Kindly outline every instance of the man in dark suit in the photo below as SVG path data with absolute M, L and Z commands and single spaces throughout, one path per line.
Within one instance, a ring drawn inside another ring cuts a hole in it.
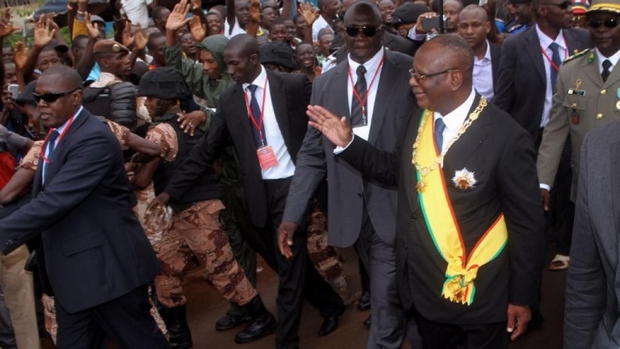
M 618 227 L 620 223 L 620 212 L 617 207 L 620 196 L 620 161 L 620 122 L 616 121 L 605 127 L 600 127 L 588 133 L 583 142 L 580 165 L 571 260 L 567 276 L 564 327 L 564 349 L 598 348 L 617 348 L 620 341 L 620 318 L 617 310 L 619 305 L 620 287 L 618 283 Z M 609 7 L 610 11 L 616 11 L 616 7 Z
M 390 154 L 374 147 L 357 135 L 353 136 L 346 119 L 337 117 L 320 107 L 309 106 L 312 126 L 322 131 L 334 144 L 346 148 L 337 158 L 363 171 L 367 177 L 392 185 L 399 184 L 396 245 L 397 279 L 404 308 L 416 315 L 425 349 L 473 348 L 508 348 L 510 331 L 513 341 L 525 331 L 530 318 L 529 306 L 535 302 L 543 259 L 542 214 L 534 157 L 533 143 L 525 131 L 517 126 L 513 119 L 475 92 L 472 87 L 473 50 L 461 37 L 450 35 L 439 35 L 422 46 L 415 58 L 410 83 L 419 105 L 426 110 L 412 119 L 408 126 L 401 151 Z
M 276 231 L 281 221 L 288 189 L 295 170 L 295 163 L 307 126 L 305 111 L 308 102 L 310 85 L 304 75 L 282 74 L 266 70 L 259 62 L 258 44 L 254 38 L 248 35 L 237 35 L 228 42 L 223 53 L 229 74 L 238 83 L 222 93 L 208 134 L 192 150 L 188 159 L 176 171 L 168 185 L 154 203 L 165 203 L 170 197 L 180 199 L 197 179 L 210 167 L 230 140 L 237 152 L 242 173 L 247 206 L 254 226 L 261 236 L 268 250 L 258 252 L 275 261 L 280 280 L 277 303 L 278 311 L 277 348 L 298 348 L 298 332 L 303 296 L 319 309 L 325 320 L 318 334 L 324 335 L 336 329 L 338 318 L 344 310 L 343 302 L 327 282 L 323 280 L 307 257 L 305 227 L 298 229 L 295 233 L 296 248 L 293 252 L 293 258 L 287 259 L 275 251 Z
M 107 336 L 121 348 L 171 348 L 149 313 L 147 285 L 158 273 L 158 262 L 147 238 L 138 221 L 131 213 L 131 193 L 123 163 L 122 152 L 118 142 L 107 126 L 82 107 L 82 80 L 76 71 L 63 65 L 56 65 L 46 70 L 37 82 L 35 95 L 43 124 L 51 129 L 42 148 L 41 163 L 37 170 L 32 193 L 34 199 L 0 222 L 0 243 L 5 254 L 38 235 L 40 239 L 37 249 L 38 266 L 48 293 L 56 297 L 56 313 L 58 324 L 57 348 L 100 348 Z
M 405 324 L 405 317 L 398 299 L 396 288 L 393 239 L 396 231 L 395 219 L 397 191 L 374 181 L 365 180 L 360 172 L 339 160 L 334 154 L 335 146 L 315 130 L 309 129 L 298 156 L 297 167 L 286 205 L 283 221 L 280 230 L 280 250 L 288 250 L 283 238 L 289 236 L 294 229 L 303 224 L 309 200 L 324 178 L 328 177 L 328 228 L 330 245 L 341 247 L 355 246 L 370 276 L 371 312 L 372 322 L 368 348 L 400 348 Z M 408 78 L 407 70 L 411 65 L 412 58 L 383 49 L 381 42 L 381 16 L 376 5 L 361 1 L 352 5 L 345 14 L 344 22 L 347 32 L 346 43 L 350 53 L 348 59 L 314 81 L 311 105 L 320 105 L 339 115 L 346 115 L 355 125 L 354 132 L 382 150 L 392 151 L 400 145 L 402 131 L 416 105 L 407 84 Z
M 487 40 L 487 36 L 491 29 L 491 22 L 488 20 L 487 13 L 483 8 L 477 5 L 469 5 L 460 12 L 458 22 L 458 34 L 468 42 L 474 51 L 475 57 L 473 71 L 473 85 L 476 91 L 488 100 L 492 100 L 494 96 L 497 83 L 501 53 L 501 45 L 493 44 Z

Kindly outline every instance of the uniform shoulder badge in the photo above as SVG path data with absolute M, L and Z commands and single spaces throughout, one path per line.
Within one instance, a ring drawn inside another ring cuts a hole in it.
M 564 60 L 564 64 L 577 58 L 583 56 L 588 53 L 591 49 L 592 48 L 589 48 L 582 51 L 576 53 L 570 56 Z

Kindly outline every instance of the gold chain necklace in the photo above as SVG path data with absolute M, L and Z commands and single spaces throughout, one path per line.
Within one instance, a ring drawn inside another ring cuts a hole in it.
M 473 121 L 477 120 L 480 114 L 487 105 L 487 100 L 482 96 L 478 105 L 474 111 L 469 116 L 462 126 L 459 129 L 457 133 L 449 142 L 447 147 L 436 158 L 429 166 L 422 166 L 417 160 L 417 153 L 420 137 L 421 134 L 427 119 L 430 112 L 426 110 L 423 115 L 413 147 L 412 158 L 412 162 L 421 177 L 416 186 L 416 191 L 421 192 L 425 186 L 424 179 L 428 174 L 439 167 L 443 163 L 444 157 L 447 152 L 451 147 L 466 131 L 473 122 Z

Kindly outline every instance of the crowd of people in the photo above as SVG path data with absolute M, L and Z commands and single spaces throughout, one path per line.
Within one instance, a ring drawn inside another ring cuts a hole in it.
M 214 325 L 218 332 L 245 326 L 233 340 L 244 344 L 274 334 L 276 349 L 304 347 L 299 331 L 304 299 L 318 310 L 322 319 L 317 336 L 333 335 L 347 306 L 370 310 L 367 348 L 401 348 L 406 340 L 413 349 L 502 349 L 545 320 L 540 310 L 542 269 L 567 272 L 563 346 L 567 349 L 608 348 L 620 343 L 618 268 L 620 113 L 620 0 L 508 0 L 504 2 L 459 0 L 321 0 L 313 2 L 261 0 L 231 0 L 207 6 L 201 1 L 114 0 L 103 6 L 90 6 L 87 0 L 69 0 L 66 18 L 43 14 L 37 18 L 31 44 L 3 45 L 0 153 L 0 285 L 4 301 L 0 311 L 0 344 L 1 348 L 40 349 L 40 336 L 50 336 L 58 348 L 166 348 L 185 349 L 194 346 L 186 313 L 191 304 L 184 292 L 184 277 L 193 268 L 203 268 L 203 275 L 231 305 Z M 257 287 L 257 255 L 279 275 L 275 314 L 266 308 Z M 356 250 L 361 285 L 349 284 L 343 272 L 342 247 Z M 16 30 L 9 7 L 0 16 L 0 45 Z M 548 245 L 556 255 L 544 266 Z M 61 34 L 59 23 L 69 26 L 69 37 Z

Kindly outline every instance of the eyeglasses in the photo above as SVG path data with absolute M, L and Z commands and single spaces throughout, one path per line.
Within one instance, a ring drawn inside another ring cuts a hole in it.
M 420 82 L 432 77 L 452 72 L 460 70 L 458 69 L 450 69 L 443 71 L 435 73 L 429 74 L 417 74 L 413 68 L 409 70 L 410 75 L 418 81 Z
M 593 19 L 588 22 L 589 27 L 595 29 L 599 28 L 603 25 L 607 28 L 611 29 L 615 28 L 618 24 L 618 23 L 615 18 L 608 18 L 610 19 L 603 20 Z
M 357 36 L 360 32 L 367 37 L 373 37 L 376 33 L 379 28 L 374 27 L 370 26 L 348 26 L 350 27 L 346 27 L 346 32 L 348 36 L 353 37 Z
M 50 93 L 41 94 L 33 93 L 33 96 L 36 103 L 38 103 L 42 100 L 46 103 L 52 103 L 59 99 L 60 98 L 70 94 L 76 91 L 77 91 L 77 89 L 75 90 L 68 91 L 64 92 Z
M 541 4 L 540 5 L 550 6 L 554 6 L 558 7 L 563 10 L 565 10 L 572 6 L 572 2 L 569 0 L 568 0 L 563 1 L 563 2 L 555 4 L 551 3 L 547 3 Z

